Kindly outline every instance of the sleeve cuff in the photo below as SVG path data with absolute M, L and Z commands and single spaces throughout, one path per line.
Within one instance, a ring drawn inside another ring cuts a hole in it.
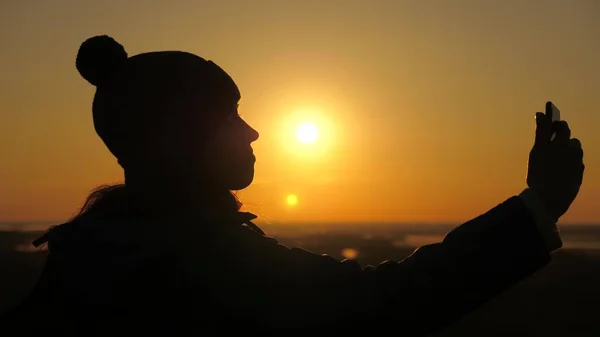
M 557 226 L 552 220 L 543 204 L 539 198 L 531 189 L 526 188 L 519 196 L 529 210 L 537 226 L 549 252 L 552 252 L 562 247 L 563 243 Z

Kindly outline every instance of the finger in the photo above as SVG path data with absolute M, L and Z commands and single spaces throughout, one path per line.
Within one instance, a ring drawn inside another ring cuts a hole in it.
M 585 167 L 585 166 L 582 162 L 580 170 L 578 171 L 577 180 L 578 185 L 582 185 L 584 175 Z
M 535 142 L 535 146 L 546 145 L 550 142 L 550 138 L 552 133 L 552 126 L 550 118 L 545 114 L 537 111 L 536 116 L 536 125 Z
M 572 149 L 573 153 L 575 154 L 577 158 L 582 159 L 583 159 L 584 152 L 583 151 L 581 142 L 576 138 L 573 138 L 569 140 L 569 144 Z
M 583 151 L 581 142 L 577 138 L 573 138 L 569 140 L 569 144 L 570 150 L 575 159 L 577 163 L 578 169 L 576 175 L 576 183 L 580 186 L 582 185 L 585 168 L 583 161 L 584 152 Z
M 557 133 L 553 142 L 557 143 L 566 144 L 568 143 L 571 136 L 571 131 L 566 121 L 555 121 L 552 125 L 552 127 L 553 131 Z

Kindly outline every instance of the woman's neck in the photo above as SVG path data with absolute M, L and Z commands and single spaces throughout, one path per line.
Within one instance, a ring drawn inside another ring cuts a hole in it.
M 144 173 L 125 171 L 125 186 L 129 191 L 131 198 L 144 208 L 152 212 L 166 213 L 175 212 L 184 212 L 192 210 L 202 210 L 208 212 L 217 214 L 226 213 L 237 211 L 237 201 L 230 191 L 224 188 L 218 188 L 202 182 L 198 177 L 186 177 L 183 175 L 172 175 Z

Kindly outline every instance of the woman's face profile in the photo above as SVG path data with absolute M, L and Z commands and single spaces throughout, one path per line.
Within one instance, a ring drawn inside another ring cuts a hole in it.
M 203 99 L 197 99 L 199 95 L 171 103 L 171 113 L 164 114 L 160 127 L 161 135 L 156 138 L 160 145 L 159 155 L 161 161 L 171 162 L 175 163 L 173 174 L 178 175 L 184 180 L 188 179 L 192 183 L 199 180 L 205 185 L 210 188 L 233 190 L 240 190 L 249 186 L 253 182 L 255 158 L 251 144 L 259 138 L 259 134 L 242 119 L 238 112 L 238 104 L 239 98 L 231 98 L 207 105 Z
M 254 174 L 254 170 L 255 158 L 251 144 L 258 139 L 259 133 L 255 130 L 242 119 L 238 112 L 237 102 L 227 116 L 216 129 L 214 135 L 208 144 L 204 163 L 208 169 L 208 178 L 219 186 L 231 190 L 240 190 L 249 186 L 253 180 Z

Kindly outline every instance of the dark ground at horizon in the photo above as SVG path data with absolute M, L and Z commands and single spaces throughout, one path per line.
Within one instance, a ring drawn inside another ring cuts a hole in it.
M 435 336 L 485 336 L 489 337 L 513 335 L 518 336 L 567 336 L 571 337 L 588 336 L 600 336 L 600 249 L 589 249 L 566 248 L 554 254 L 552 263 L 544 269 L 493 300 L 477 311 Z M 415 248 L 400 244 L 389 237 L 401 237 L 407 234 L 398 229 L 396 233 L 390 232 L 386 235 L 366 235 L 351 231 L 345 232 L 339 231 L 301 234 L 283 233 L 276 236 L 281 242 L 290 246 L 300 246 L 311 251 L 328 254 L 342 260 L 341 250 L 348 248 L 359 250 L 357 260 L 363 265 L 376 264 L 387 259 L 400 260 L 410 254 Z M 27 243 L 37 236 L 39 232 L 0 231 L 0 312 L 20 301 L 34 285 L 45 260 L 46 253 L 42 251 L 28 251 Z M 600 242 L 600 228 L 582 226 L 563 231 L 565 237 L 573 239 Z M 441 235 L 437 230 L 429 235 Z M 418 234 L 427 235 L 427 230 Z M 400 325 L 398 335 L 402 335 Z

